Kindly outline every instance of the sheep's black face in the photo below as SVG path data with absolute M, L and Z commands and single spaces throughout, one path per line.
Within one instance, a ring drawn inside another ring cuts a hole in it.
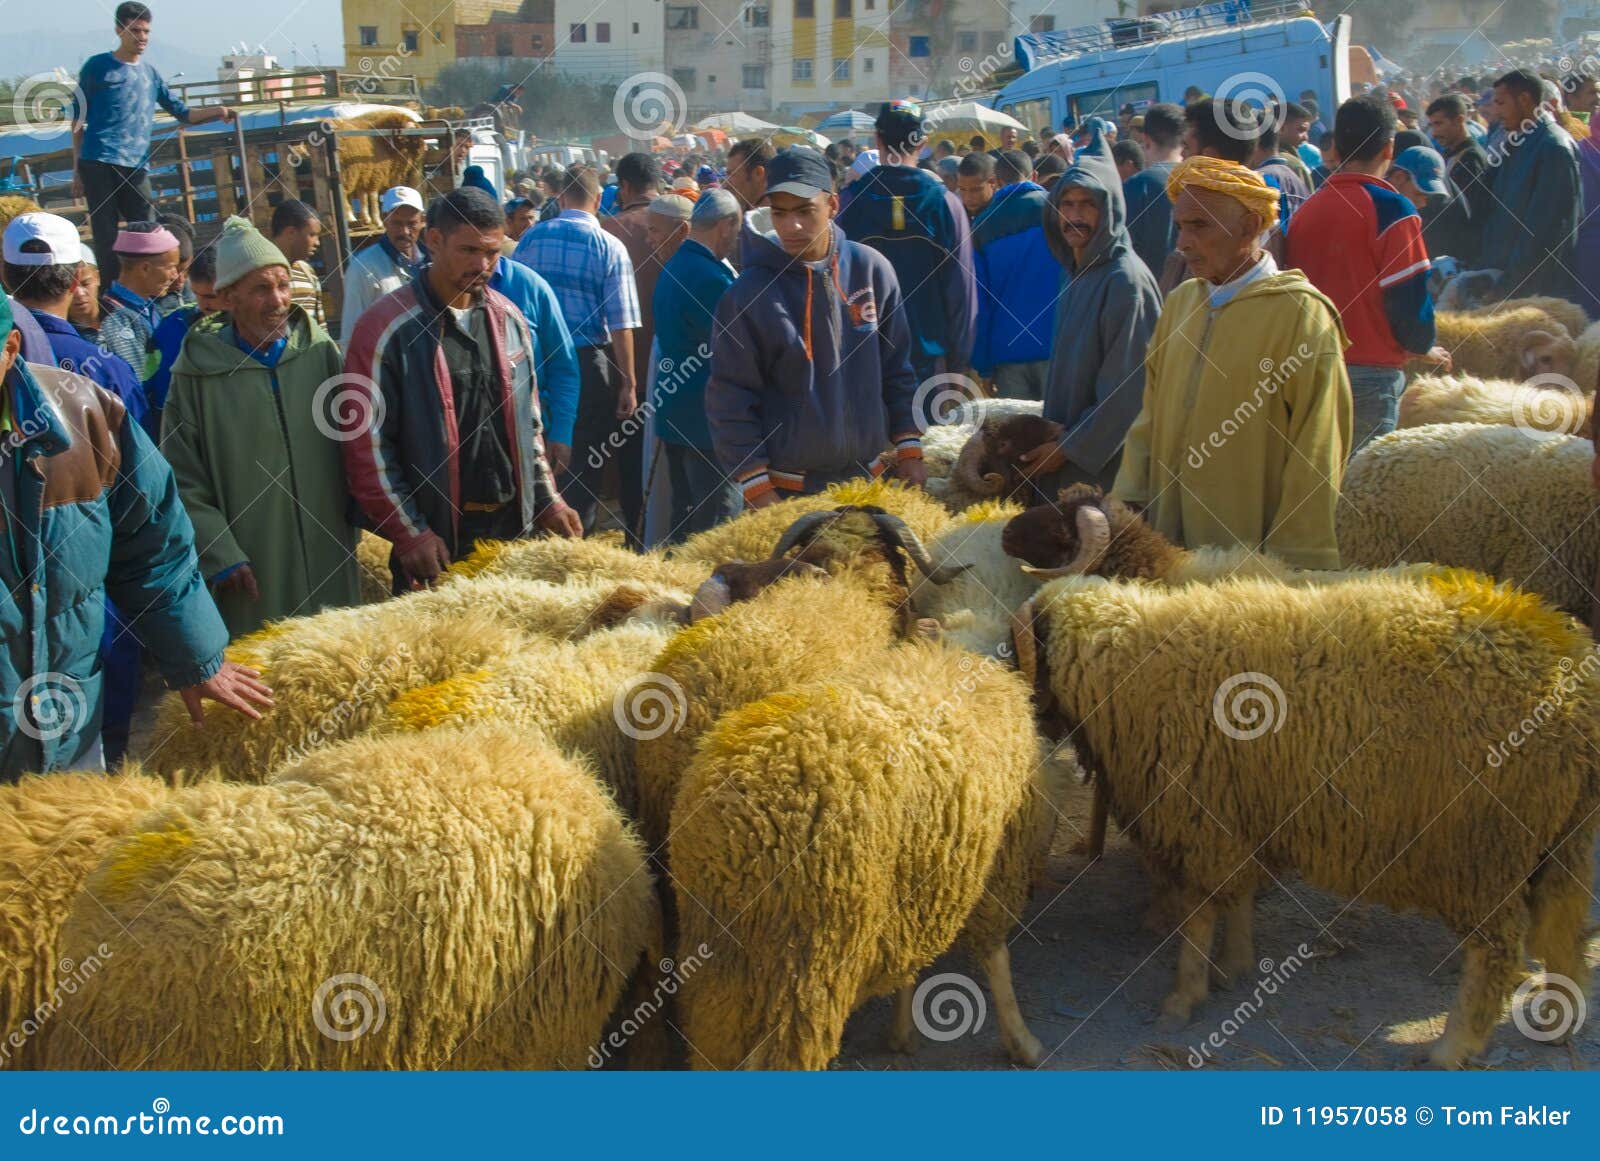
M 826 575 L 823 570 L 808 562 L 792 558 L 778 558 L 755 562 L 734 561 L 721 564 L 714 575 L 727 583 L 730 604 L 752 599 L 770 586 L 787 577 Z
M 1002 462 L 993 467 L 985 466 L 986 470 L 999 471 L 1007 467 L 1013 467 L 1022 455 L 1050 442 L 1058 440 L 1065 430 L 1063 425 L 1036 415 L 1023 414 L 1006 417 L 995 424 L 992 430 L 992 437 L 986 440 L 994 458 Z
M 1054 505 L 1041 505 L 1029 509 L 1010 520 L 1002 531 L 1002 549 L 1008 555 L 1040 568 L 1055 568 L 1072 559 L 1077 549 L 1077 538 L 1072 512 L 1066 512 Z

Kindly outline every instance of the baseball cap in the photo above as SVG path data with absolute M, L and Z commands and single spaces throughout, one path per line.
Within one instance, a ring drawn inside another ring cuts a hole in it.
M 832 172 L 824 156 L 813 148 L 795 145 L 781 149 L 767 165 L 767 185 L 766 194 L 785 193 L 809 199 L 821 193 L 833 193 Z
M 399 207 L 408 206 L 421 211 L 425 209 L 421 195 L 413 187 L 397 186 L 384 191 L 380 197 L 380 212 L 384 217 Z
M 30 212 L 19 215 L 5 226 L 3 238 L 3 261 L 20 266 L 75 265 L 82 261 L 83 244 L 76 228 L 69 221 L 57 215 L 43 212 Z M 39 252 L 24 252 L 21 248 L 23 243 L 32 240 L 43 241 L 47 249 Z
M 889 147 L 900 150 L 917 139 L 923 120 L 923 112 L 919 103 L 909 98 L 901 98 L 886 102 L 882 105 L 874 123 L 875 130 Z
M 1433 149 L 1423 146 L 1411 146 L 1393 158 L 1393 165 L 1409 174 L 1423 192 L 1432 195 L 1448 194 L 1449 188 L 1445 181 L 1445 163 L 1441 155 Z
M 92 248 L 89 244 L 83 243 L 79 262 L 97 267 L 98 269 L 98 261 Z
M 879 150 L 874 149 L 862 149 L 856 156 L 850 168 L 852 173 L 859 178 L 878 165 L 880 160 Z

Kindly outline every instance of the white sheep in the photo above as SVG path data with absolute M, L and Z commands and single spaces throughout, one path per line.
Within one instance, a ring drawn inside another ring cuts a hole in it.
M 1408 384 L 1400 400 L 1398 427 L 1409 428 L 1438 423 L 1468 423 L 1510 425 L 1531 430 L 1590 436 L 1592 428 L 1593 396 L 1550 383 L 1489 380 L 1468 376 L 1421 376 Z

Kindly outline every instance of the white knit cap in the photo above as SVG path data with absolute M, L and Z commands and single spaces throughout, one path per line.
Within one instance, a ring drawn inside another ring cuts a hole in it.
M 65 218 L 46 212 L 30 212 L 16 216 L 5 226 L 3 237 L 3 256 L 5 262 L 20 266 L 78 265 L 83 247 L 77 228 Z M 42 241 L 46 248 L 36 253 L 20 249 L 27 241 Z
M 380 214 L 386 216 L 395 209 L 405 205 L 421 211 L 425 209 L 421 195 L 413 187 L 397 186 L 384 191 L 380 196 Z

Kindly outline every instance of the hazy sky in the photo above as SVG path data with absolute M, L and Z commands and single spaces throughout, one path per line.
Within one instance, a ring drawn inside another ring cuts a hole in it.
M 298 48 L 302 64 L 314 63 L 314 44 L 327 63 L 339 63 L 342 57 L 340 0 L 146 0 L 154 15 L 154 39 L 190 53 L 216 59 L 235 43 L 262 44 L 288 64 Z M 94 34 L 105 40 L 105 48 L 114 47 L 113 18 L 116 0 L 0 0 L 0 11 L 14 48 L 37 33 L 44 44 Z

